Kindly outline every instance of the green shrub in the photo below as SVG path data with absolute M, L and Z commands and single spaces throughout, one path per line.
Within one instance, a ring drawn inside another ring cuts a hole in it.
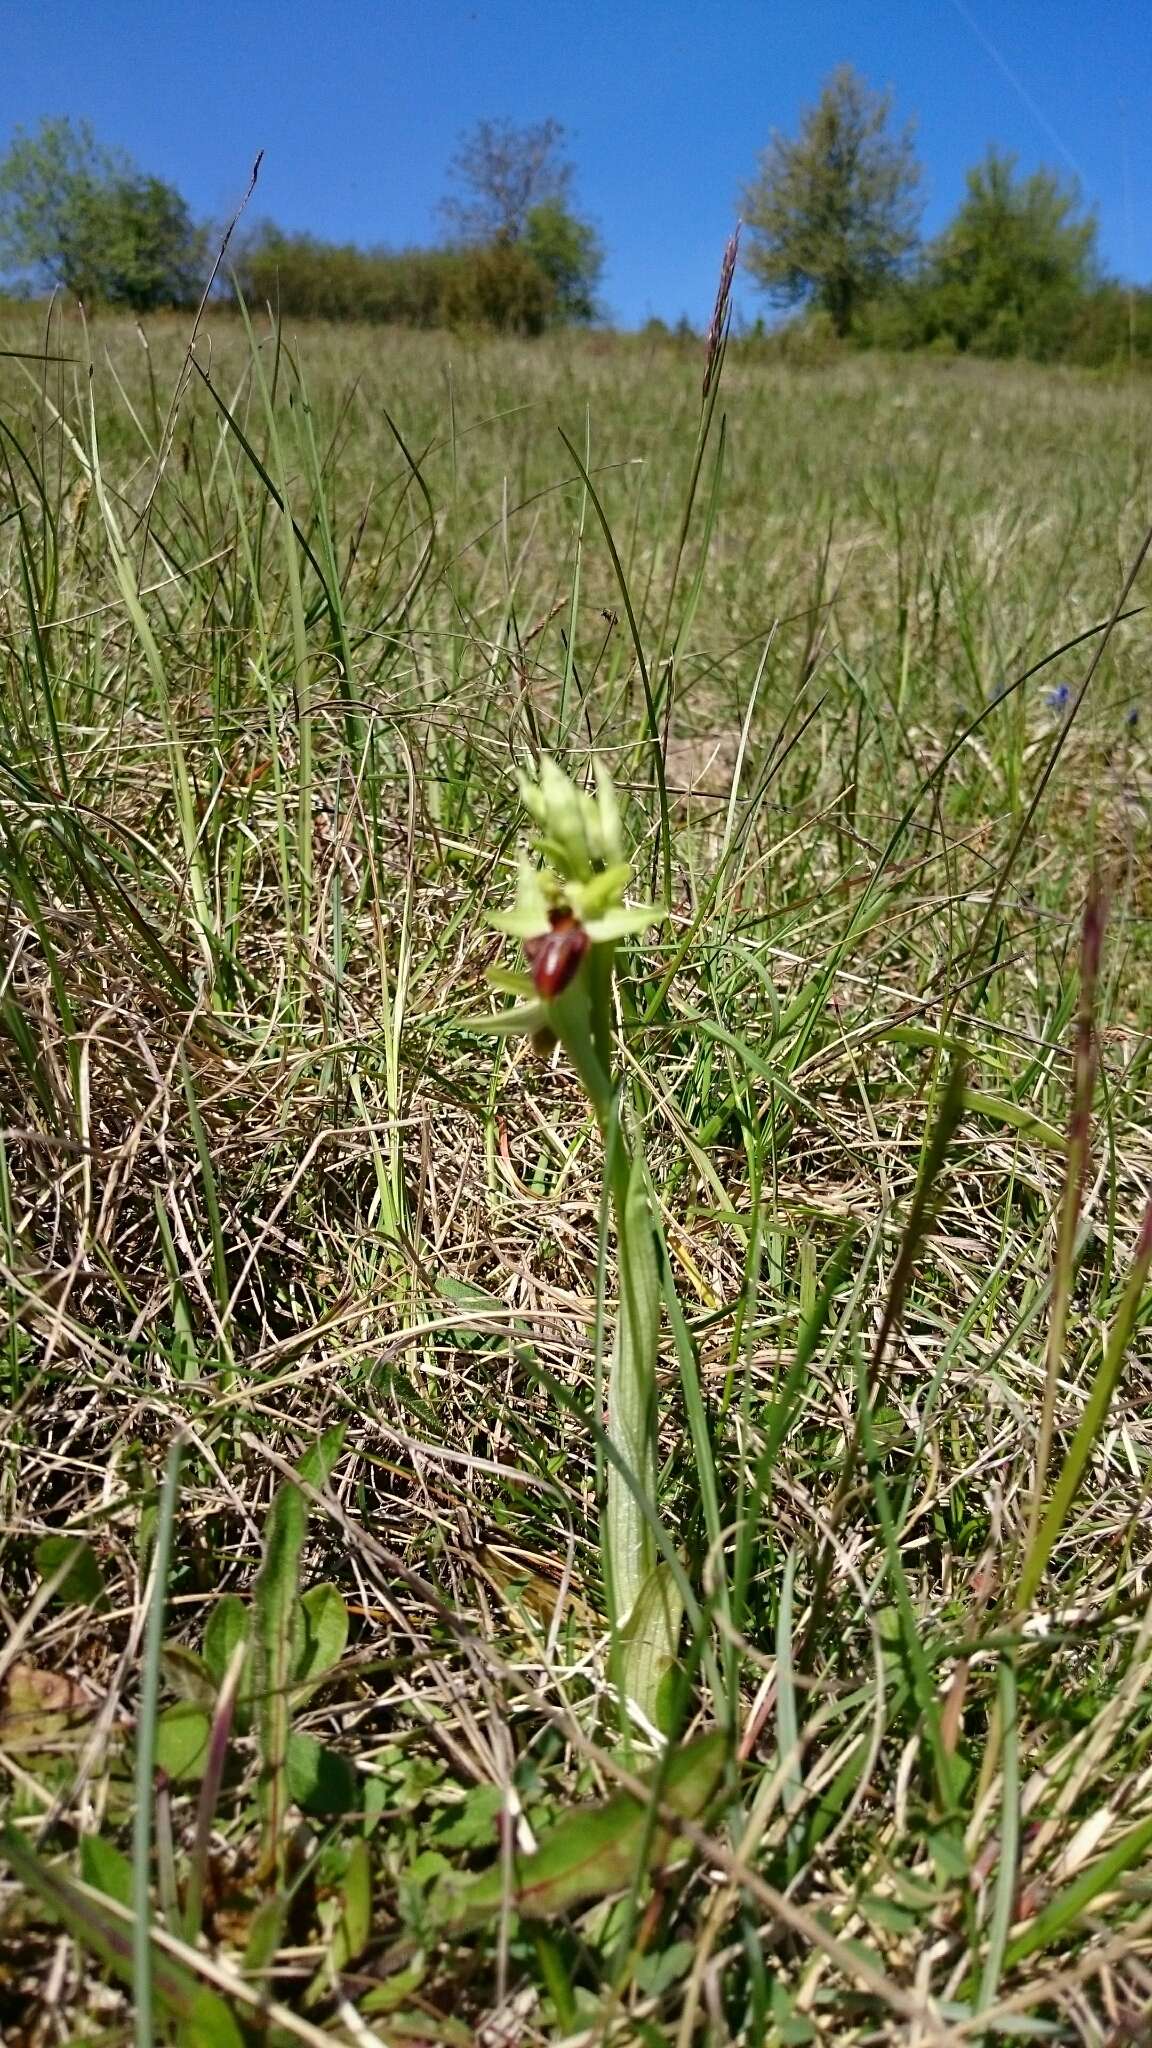
M 1127 288 L 1116 282 L 1108 282 L 1086 296 L 1076 310 L 1068 336 L 1067 353 L 1070 360 L 1089 367 L 1122 367 L 1131 362 L 1152 362 L 1152 290 Z
M 557 310 L 556 287 L 524 244 L 498 242 L 483 246 L 386 251 L 331 244 L 305 234 L 288 234 L 267 224 L 243 245 L 234 268 L 237 285 L 248 303 L 271 303 L 283 315 L 337 321 L 356 320 L 416 328 L 477 327 L 505 333 L 536 335 L 552 324 Z
M 350 244 L 330 244 L 305 234 L 288 234 L 267 224 L 243 245 L 235 265 L 235 278 L 246 300 L 255 303 L 269 302 L 289 316 L 333 320 L 352 320 L 426 328 L 442 325 L 449 278 L 459 258 L 450 250 L 369 251 Z
M 525 336 L 540 335 L 553 321 L 556 309 L 556 289 L 526 248 L 520 243 L 499 242 L 458 253 L 447 286 L 443 309 L 446 325 L 458 327 L 478 327 Z

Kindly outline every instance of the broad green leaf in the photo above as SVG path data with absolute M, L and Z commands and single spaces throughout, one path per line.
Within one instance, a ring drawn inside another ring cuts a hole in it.
M 198 1987 L 192 1996 L 192 2008 L 187 2018 L 178 2020 L 176 2024 L 176 2040 L 179 2048 L 245 2048 L 245 2038 L 231 2011 L 217 1993 L 205 1987 Z
M 207 1763 L 211 1730 L 211 1716 L 205 1708 L 191 1701 L 182 1701 L 160 1713 L 156 1723 L 155 1762 L 174 1781 L 196 1781 L 202 1776 Z
M 661 1292 L 652 1216 L 640 1153 L 628 1160 L 618 1128 L 609 1135 L 608 1150 L 618 1248 L 620 1303 L 608 1389 L 608 1436 L 621 1462 L 608 1465 L 605 1540 L 614 1613 L 623 1621 L 634 1611 L 657 1561 L 655 1540 L 642 1500 L 654 1510 L 657 1490 L 655 1417 Z M 637 1703 L 650 1719 L 655 1719 L 656 1697 L 634 1694 Z
M 937 1877 L 944 1882 L 966 1882 L 970 1875 L 970 1862 L 964 1843 L 962 1835 L 954 1830 L 942 1828 L 931 1833 L 928 1839 L 928 1845 Z
M 642 1588 L 628 1621 L 623 1644 L 623 1679 L 626 1695 L 640 1706 L 658 1728 L 667 1724 L 660 1718 L 665 1708 L 666 1683 L 675 1668 L 685 1604 L 675 1575 L 666 1562 L 654 1566 Z
M 362 1789 L 362 1802 L 364 1834 L 366 1838 L 372 1834 L 389 1803 L 387 1788 L 382 1779 L 372 1776 L 364 1779 Z
M 262 1868 L 268 1873 L 279 1863 L 285 1809 L 288 1797 L 287 1765 L 291 1679 L 300 1659 L 304 1638 L 303 1612 L 298 1596 L 299 1561 L 307 1523 L 308 1506 L 301 1488 L 289 1480 L 276 1491 L 266 1523 L 263 1561 L 255 1589 L 255 1647 L 256 1689 L 260 1704 L 260 1798 L 263 1826 Z M 343 1449 L 345 1425 L 339 1425 L 324 1436 L 301 1460 L 299 1474 L 309 1485 L 321 1490 L 327 1483 Z
M 628 1888 L 638 1875 L 637 1862 L 643 1855 L 650 1870 L 666 1864 L 680 1845 L 672 1829 L 658 1820 L 653 1825 L 649 1804 L 621 1792 L 601 1805 L 574 1809 L 548 1833 L 533 1856 L 515 1858 L 510 1873 L 501 1862 L 474 1879 L 443 1879 L 434 1894 L 433 1905 L 443 1924 L 456 1930 L 484 1924 L 502 1911 L 510 1887 L 510 1903 L 522 1916 L 543 1918 L 566 1911 L 586 1901 Z M 706 1813 L 722 1782 L 727 1751 L 727 1739 L 718 1731 L 676 1752 L 661 1777 L 658 1770 L 647 1778 L 655 1797 L 682 1817 L 697 1820 Z
M 217 1687 L 221 1686 L 237 1644 L 247 1636 L 249 1627 L 249 1605 L 236 1594 L 226 1594 L 216 1602 L 205 1625 L 202 1648 L 204 1661 Z
M 297 1682 L 316 1681 L 339 1662 L 347 1643 L 349 1628 L 348 1610 L 341 1594 L 333 1584 L 319 1584 L 305 1593 L 301 1602 L 304 1627 L 304 1642 L 296 1673 Z
M 95 1612 L 106 1612 L 110 1605 L 100 1566 L 91 1545 L 85 1539 L 64 1535 L 52 1535 L 42 1539 L 36 1546 L 35 1563 L 42 1580 L 47 1580 L 64 1566 L 64 1574 L 53 1596 L 66 1606 L 84 1606 Z
M 795 2013 L 792 1995 L 781 1979 L 777 1978 L 772 1983 L 770 1994 L 770 2004 L 774 2034 L 785 2048 L 801 2048 L 816 2038 L 816 2030 L 811 2021 Z
M 161 1649 L 161 1667 L 167 1684 L 184 1699 L 209 1708 L 214 1704 L 217 1688 L 213 1675 L 204 1659 L 183 1645 L 176 1643 L 165 1643 Z
M 269 1514 L 264 1561 L 256 1586 L 255 1690 L 259 1704 L 260 1796 L 264 1828 L 263 1869 L 270 1870 L 277 1860 L 286 1803 L 285 1762 L 290 1730 L 289 1693 L 291 1676 L 303 1648 L 303 1615 L 296 1593 L 296 1572 L 305 1529 L 304 1499 L 296 1487 L 289 1485 L 279 1490 Z
M 300 1460 L 298 1469 L 303 1480 L 318 1491 L 322 1491 L 326 1486 L 342 1454 L 347 1425 L 342 1422 L 329 1430 Z
M 506 1313 L 507 1305 L 501 1298 L 470 1282 L 463 1281 L 450 1274 L 443 1274 L 436 1280 L 435 1291 L 437 1296 L 455 1305 Z
M 417 1955 L 414 1961 L 391 1975 L 357 2000 L 357 2008 L 360 2014 L 367 2016 L 391 2012 L 419 1989 L 428 1969 L 423 1955 Z
M 287 1892 L 275 1891 L 260 1902 L 249 1923 L 244 1955 L 245 1973 L 258 1975 L 272 1964 L 281 1944 L 291 1901 Z
M 355 1809 L 358 1802 L 356 1773 L 346 1757 L 329 1749 L 307 1733 L 298 1730 L 291 1732 L 288 1738 L 286 1759 L 286 1780 L 289 1796 L 305 1812 L 314 1816 L 346 1813 Z
M 116 1847 L 96 1834 L 82 1836 L 80 1846 L 81 1874 L 85 1883 L 104 1894 L 126 1909 L 131 1908 L 133 1889 L 133 1874 L 131 1861 Z
M 917 1913 L 886 1895 L 874 1893 L 864 1893 L 859 1898 L 858 1905 L 861 1916 L 872 1925 L 899 1935 L 911 1934 L 919 1923 Z
M 333 1972 L 337 1975 L 362 1953 L 370 1938 L 372 1893 L 370 1856 L 367 1842 L 361 1837 L 351 1843 L 340 1888 L 341 1909 L 330 1947 L 330 1961 Z
M 697 1952 L 695 1944 L 689 1941 L 679 1941 L 639 1957 L 633 1967 L 633 1982 L 647 1997 L 659 1996 L 686 1975 L 694 1960 Z
M 504 1792 L 499 1784 L 483 1783 L 470 1789 L 461 1805 L 447 1824 L 437 1830 L 437 1841 L 446 1848 L 467 1849 L 490 1847 L 498 1840 L 499 1818 L 504 1802 Z

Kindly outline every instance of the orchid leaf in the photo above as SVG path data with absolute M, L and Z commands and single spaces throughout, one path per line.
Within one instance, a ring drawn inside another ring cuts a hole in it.
M 502 1860 L 477 1878 L 443 1878 L 432 1898 L 444 1926 L 459 1930 L 486 1924 L 510 1903 L 525 1918 L 547 1918 L 633 1885 L 642 1862 L 647 1872 L 666 1866 L 682 1849 L 674 1827 L 652 1816 L 650 1803 L 622 1791 L 601 1804 L 577 1808 L 558 1822 L 531 1857 L 516 1857 L 509 1871 Z M 715 1731 L 678 1751 L 662 1771 L 659 1767 L 647 1779 L 654 1800 L 686 1819 L 700 1821 L 722 1785 L 727 1749 L 726 1737 Z
M 629 1698 L 641 1705 L 658 1727 L 662 1725 L 661 1706 L 667 1679 L 675 1667 L 685 1602 L 675 1574 L 667 1563 L 660 1562 L 653 1568 L 640 1590 L 626 1628 L 623 1647 L 624 1686 Z

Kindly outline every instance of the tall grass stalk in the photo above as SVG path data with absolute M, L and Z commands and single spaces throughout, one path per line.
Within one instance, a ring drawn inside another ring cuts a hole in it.
M 1037 1441 L 1033 1493 L 1025 1544 L 1030 1548 L 1036 1540 L 1045 1497 L 1060 1375 L 1064 1361 L 1069 1308 L 1074 1280 L 1076 1241 L 1090 1156 L 1091 1119 L 1097 1068 L 1096 1033 L 1096 1004 L 1106 909 L 1099 878 L 1093 877 L 1085 904 L 1081 935 L 1079 999 L 1073 1065 L 1072 1100 L 1068 1127 L 1066 1172 L 1058 1224 L 1047 1347 L 1045 1384 Z
M 1101 1352 L 1099 1363 L 1091 1376 L 1081 1416 L 1036 1533 L 1026 1551 L 1016 1592 L 1016 1607 L 1024 1611 L 1033 1601 L 1082 1481 L 1090 1457 L 1100 1435 L 1118 1385 L 1124 1362 L 1145 1303 L 1144 1297 L 1152 1260 L 1152 1203 L 1148 1204 L 1141 1224 L 1128 1277 Z

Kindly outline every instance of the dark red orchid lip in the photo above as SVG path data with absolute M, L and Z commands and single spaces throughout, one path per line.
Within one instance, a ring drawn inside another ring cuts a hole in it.
M 572 981 L 590 944 L 589 935 L 567 907 L 556 906 L 549 911 L 550 931 L 524 943 L 537 994 L 547 1000 L 559 995 Z

